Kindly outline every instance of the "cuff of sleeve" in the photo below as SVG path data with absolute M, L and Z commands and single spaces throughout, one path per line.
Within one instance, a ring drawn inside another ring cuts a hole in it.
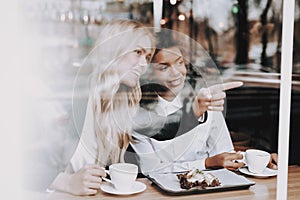
M 69 174 L 62 172 L 60 172 L 55 178 L 51 184 L 51 185 L 47 187 L 49 188 L 46 188 L 46 192 L 51 193 L 57 191 L 67 191 L 66 189 L 66 185 L 69 184 L 69 178 L 70 178 Z
M 203 123 L 205 123 L 207 120 L 208 115 L 207 110 L 204 114 L 197 119 L 200 124 Z

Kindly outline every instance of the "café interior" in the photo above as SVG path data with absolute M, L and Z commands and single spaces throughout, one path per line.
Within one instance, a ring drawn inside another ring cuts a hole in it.
M 82 62 L 91 50 L 99 33 L 106 24 L 115 19 L 130 19 L 139 21 L 148 27 L 167 28 L 187 35 L 203 47 L 214 62 L 216 67 L 204 69 L 217 73 L 223 82 L 240 81 L 244 83 L 242 87 L 226 91 L 226 97 L 225 108 L 223 113 L 236 151 L 243 151 L 253 148 L 273 152 L 278 152 L 278 144 L 280 92 L 280 73 L 285 66 L 281 66 L 282 42 L 282 0 L 230 0 L 226 1 L 218 0 L 211 1 L 203 0 L 162 0 L 161 13 L 156 0 L 36 0 L 22 2 L 20 6 L 23 12 L 23 20 L 29 24 L 30 30 L 29 38 L 34 40 L 37 47 L 36 66 L 32 69 L 31 91 L 36 91 L 27 107 L 31 111 L 31 116 L 28 120 L 28 134 L 24 138 L 25 144 L 24 161 L 24 189 L 39 191 L 44 190 L 58 173 L 64 170 L 78 143 L 85 115 L 86 104 L 88 99 L 87 82 L 91 68 L 81 69 Z M 300 0 L 295 0 L 292 77 L 289 139 L 289 166 L 300 165 L 299 149 L 300 133 L 300 53 Z M 79 114 L 74 117 L 73 111 L 74 107 Z M 76 93 L 74 93 L 74 83 L 76 79 Z

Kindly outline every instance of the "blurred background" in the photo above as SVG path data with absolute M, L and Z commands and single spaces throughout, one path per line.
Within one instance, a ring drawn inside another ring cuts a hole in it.
M 223 81 L 241 80 L 245 82 L 244 87 L 227 92 L 226 109 L 224 113 L 236 150 L 245 150 L 249 148 L 258 148 L 277 153 L 278 136 L 280 69 L 286 66 L 280 66 L 281 50 L 282 0 L 166 0 L 162 0 L 162 10 L 151 0 L 32 0 L 30 1 L 19 1 L 20 14 L 22 23 L 21 28 L 27 29 L 24 39 L 28 39 L 28 50 L 33 51 L 34 55 L 29 68 L 26 72 L 26 86 L 25 91 L 29 97 L 24 110 L 25 117 L 24 152 L 24 188 L 35 190 L 44 190 L 58 173 L 64 170 L 78 143 L 83 123 L 88 95 L 88 80 L 91 68 L 87 67 L 81 68 L 82 62 L 92 48 L 98 34 L 104 25 L 114 19 L 121 18 L 137 20 L 150 27 L 157 26 L 178 31 L 186 34 L 203 46 L 217 65 L 217 69 L 207 68 L 202 69 L 220 74 Z M 299 52 L 300 48 L 300 0 L 296 0 L 295 17 L 293 75 L 291 120 L 290 131 L 290 164 L 300 164 L 299 151 L 295 145 L 300 142 L 300 127 L 299 123 L 300 117 L 300 56 Z M 73 107 L 78 114 L 74 116 Z M 190 46 L 191 52 L 194 46 Z

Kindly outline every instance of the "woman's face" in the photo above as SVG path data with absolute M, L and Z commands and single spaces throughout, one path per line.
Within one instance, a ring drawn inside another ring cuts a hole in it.
M 171 100 L 172 99 L 183 89 L 185 80 L 186 79 L 187 71 L 182 54 L 179 48 L 177 47 L 172 47 L 164 49 L 163 49 L 158 52 L 155 56 L 153 60 L 153 71 L 154 79 L 160 84 L 166 87 L 171 91 L 164 95 L 164 97 Z
M 126 54 L 120 59 L 118 61 L 116 65 L 114 65 L 118 68 L 116 70 L 120 77 L 120 83 L 128 86 L 129 87 L 135 87 L 139 81 L 140 76 L 146 72 L 152 53 L 152 49 L 150 49 L 151 45 L 151 41 L 148 37 L 144 37 L 137 41 L 138 42 L 134 46 L 133 50 Z

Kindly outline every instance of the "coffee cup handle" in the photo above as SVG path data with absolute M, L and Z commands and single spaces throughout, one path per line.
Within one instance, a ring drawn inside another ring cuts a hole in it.
M 248 166 L 247 165 L 247 162 L 245 157 L 246 153 L 247 152 L 240 152 L 241 155 L 243 155 L 243 159 L 233 161 L 239 163 L 240 163 L 240 162 L 245 164 L 244 167 Z
M 105 181 L 111 183 L 113 182 L 109 179 L 104 177 L 100 177 Z M 110 175 L 108 170 L 104 170 L 106 174 L 107 173 L 109 175 Z

